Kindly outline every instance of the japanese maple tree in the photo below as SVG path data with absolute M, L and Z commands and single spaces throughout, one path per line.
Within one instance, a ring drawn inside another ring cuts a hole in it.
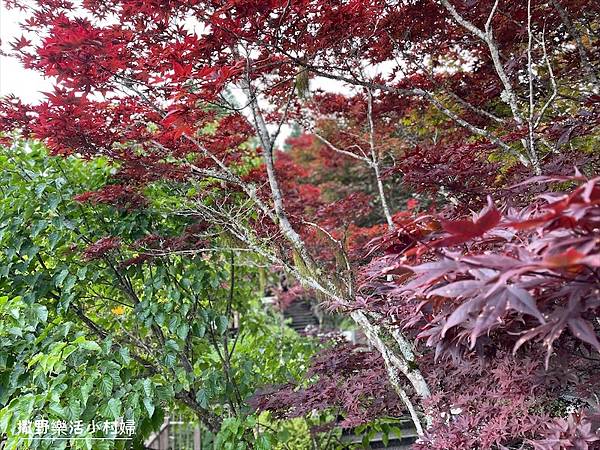
M 186 186 L 193 201 L 179 212 L 197 221 L 194 236 L 226 235 L 234 250 L 251 252 L 294 278 L 331 308 L 349 314 L 382 359 L 341 351 L 358 364 L 382 360 L 387 379 L 421 437 L 417 445 L 434 448 L 485 448 L 530 445 L 545 448 L 595 445 L 590 416 L 552 407 L 566 395 L 589 405 L 593 395 L 572 392 L 586 383 L 594 393 L 593 368 L 597 363 L 598 217 L 597 143 L 600 108 L 598 61 L 598 2 L 582 0 L 472 1 L 455 0 L 391 2 L 381 0 L 151 1 L 41 0 L 6 4 L 24 10 L 23 37 L 13 42 L 11 52 L 26 66 L 54 79 L 54 88 L 39 105 L 27 105 L 10 96 L 2 101 L 0 123 L 6 141 L 16 129 L 22 137 L 42 140 L 54 155 L 104 156 L 117 167 L 112 186 L 79 195 L 77 200 L 94 204 L 111 202 L 128 212 L 145 205 L 143 192 L 160 179 L 176 189 Z M 561 390 L 530 377 L 566 368 L 567 357 L 555 363 L 552 354 L 570 347 L 578 380 L 561 377 Z M 120 236 L 113 234 L 91 244 L 81 257 L 88 260 L 119 248 Z M 568 150 L 583 173 L 567 178 L 534 178 L 526 185 L 513 186 L 533 176 L 566 175 L 561 152 Z M 277 152 L 282 130 L 292 124 L 304 129 L 290 153 Z M 386 404 L 360 416 L 356 403 L 346 410 L 348 424 L 394 409 Z M 365 382 L 365 404 L 386 389 Z M 176 251 L 172 241 L 153 243 L 155 251 Z M 323 404 L 348 407 L 347 398 L 335 398 Z M 310 393 L 287 396 L 295 401 L 311 401 Z M 491 379 L 499 388 L 481 399 Z M 552 182 L 572 186 L 565 195 Z M 322 369 L 320 379 L 331 383 L 331 373 Z M 463 218 L 470 209 L 482 211 L 471 219 Z M 485 364 L 467 373 L 468 364 Z M 523 392 L 510 391 L 519 382 Z M 373 371 L 364 376 L 375 383 Z

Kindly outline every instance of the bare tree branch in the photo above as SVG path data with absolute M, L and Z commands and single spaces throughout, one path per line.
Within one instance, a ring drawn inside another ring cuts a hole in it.
M 394 231 L 395 227 L 386 197 L 380 170 L 380 161 L 379 152 L 376 151 L 375 142 L 375 130 L 373 118 L 373 98 L 371 89 L 367 87 L 367 115 L 369 130 L 369 143 L 371 155 L 371 166 L 374 172 L 379 195 L 379 199 L 382 207 L 385 218 L 390 229 Z
M 551 0 L 552 4 L 559 14 L 564 25 L 569 33 L 575 41 L 580 58 L 581 63 L 595 89 L 595 92 L 598 92 L 600 88 L 600 82 L 588 55 L 587 51 L 584 46 L 581 34 L 577 28 L 572 22 L 568 13 L 557 0 Z

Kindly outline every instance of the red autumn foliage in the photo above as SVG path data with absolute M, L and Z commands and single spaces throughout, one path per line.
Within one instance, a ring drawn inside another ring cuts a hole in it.
M 352 428 L 386 415 L 397 416 L 401 413 L 396 397 L 386 380 L 381 358 L 379 355 L 348 343 L 339 342 L 331 348 L 323 352 L 313 360 L 307 374 L 311 378 L 316 377 L 319 381 L 305 388 L 292 384 L 267 390 L 255 396 L 251 401 L 251 405 L 257 409 L 274 412 L 278 418 L 302 417 L 314 411 L 334 410 L 338 415 L 338 421 L 328 426 L 338 425 L 344 428 Z
M 504 337 L 513 343 L 515 351 L 528 340 L 541 340 L 548 351 L 546 361 L 551 356 L 554 341 L 566 330 L 600 352 L 593 319 L 600 306 L 596 293 L 599 287 L 600 248 L 596 237 L 600 219 L 600 178 L 586 181 L 567 195 L 550 191 L 524 209 L 508 209 L 502 218 L 495 205 L 489 205 L 474 222 L 467 220 L 449 221 L 426 216 L 408 220 L 396 235 L 385 241 L 386 255 L 374 259 L 366 269 L 368 276 L 365 287 L 373 286 L 376 275 L 397 273 L 401 283 L 378 284 L 376 288 L 391 297 L 413 305 L 413 312 L 402 319 L 408 327 L 420 326 L 420 337 L 427 340 L 427 345 L 435 348 L 436 356 L 451 355 L 456 356 L 476 347 L 483 337 L 503 330 Z M 425 234 L 423 225 L 437 220 L 441 224 Z M 583 176 L 558 178 L 567 181 L 583 181 Z M 557 178 L 543 177 L 531 181 L 548 182 Z
M 384 315 L 407 329 L 425 344 L 420 365 L 435 392 L 424 404 L 434 419 L 430 429 L 415 449 L 484 448 L 511 448 L 511 444 L 527 442 L 538 449 L 585 448 L 594 448 L 599 438 L 580 403 L 599 387 L 600 379 L 595 375 L 600 347 L 598 332 L 600 246 L 597 239 L 600 222 L 600 179 L 587 180 L 578 176 L 558 179 L 582 184 L 568 193 L 550 192 L 536 199 L 527 208 L 506 210 L 502 216 L 492 203 L 473 220 L 448 220 L 431 215 L 396 217 L 399 230 L 371 243 L 374 252 L 380 252 L 363 271 L 364 308 Z M 365 408 L 362 422 L 357 412 L 349 410 L 328 378 L 320 377 L 307 388 L 289 386 L 272 391 L 257 402 L 257 408 L 276 411 L 286 417 L 332 406 L 341 407 L 342 415 L 353 426 L 368 420 L 369 409 Z M 346 364 L 347 353 L 333 352 L 322 355 L 331 365 Z M 551 418 L 564 409 L 573 412 L 565 418 Z M 347 389 L 338 377 L 336 389 Z M 549 182 L 557 179 L 548 177 L 535 180 Z M 362 381 L 372 383 L 366 375 Z
M 121 241 L 118 237 L 110 236 L 106 236 L 94 242 L 84 249 L 83 254 L 83 258 L 86 260 L 93 260 L 101 258 L 105 256 L 111 252 L 120 248 L 121 246 Z
M 105 204 L 114 206 L 119 209 L 130 210 L 139 208 L 147 203 L 147 201 L 143 195 L 136 191 L 133 187 L 126 185 L 107 185 L 97 191 L 85 192 L 74 197 L 74 200 L 82 203 L 87 202 L 94 204 Z

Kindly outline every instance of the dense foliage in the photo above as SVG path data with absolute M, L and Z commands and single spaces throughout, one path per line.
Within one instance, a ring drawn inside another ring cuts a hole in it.
M 380 0 L 132 1 L 12 0 L 7 5 L 24 11 L 23 36 L 12 42 L 12 56 L 55 81 L 43 102 L 30 106 L 11 96 L 0 102 L 0 129 L 8 146 L 21 138 L 44 143 L 51 155 L 66 158 L 65 178 L 100 159 L 112 172 L 79 190 L 64 182 L 53 188 L 60 197 L 37 206 L 45 221 L 32 227 L 31 237 L 17 230 L 31 218 L 8 202 L 15 225 L 5 235 L 24 239 L 8 255 L 5 279 L 10 307 L 34 309 L 13 315 L 28 318 L 33 340 L 51 314 L 73 314 L 86 330 L 79 352 L 103 352 L 92 344 L 107 326 L 128 325 L 109 346 L 129 349 L 133 385 L 153 370 L 175 386 L 170 396 L 183 402 L 215 433 L 232 420 L 244 421 L 238 441 L 256 447 L 267 445 L 268 433 L 253 432 L 246 400 L 259 384 L 277 385 L 258 391 L 250 403 L 271 420 L 307 417 L 313 445 L 341 445 L 329 433 L 334 427 L 383 430 L 404 414 L 419 436 L 416 449 L 585 449 L 598 447 L 599 281 L 600 184 L 599 180 L 600 68 L 598 2 L 586 0 L 450 0 L 394 2 Z M 293 340 L 250 381 L 244 365 L 264 360 L 253 352 L 256 346 L 276 346 L 270 321 L 259 311 L 257 297 L 279 291 L 283 307 L 299 297 L 313 297 L 323 308 L 348 316 L 363 333 L 364 345 L 334 344 L 305 366 L 305 345 Z M 80 214 L 62 224 L 51 225 L 61 198 Z M 102 306 L 90 323 L 81 295 Z M 243 330 L 263 344 L 235 345 Z M 217 360 L 196 370 L 206 347 Z M 18 148 L 14 156 L 29 164 L 36 154 Z M 235 310 L 240 313 L 238 331 L 230 330 Z M 68 241 L 75 243 L 63 254 L 53 250 Z M 110 405 L 123 408 L 117 395 Z M 101 221 L 90 211 L 104 211 Z M 293 129 L 283 146 L 285 129 Z
M 257 420 L 245 401 L 259 386 L 299 377 L 304 371 L 313 345 L 281 327 L 280 320 L 264 311 L 256 294 L 257 275 L 232 254 L 160 253 L 151 250 L 155 241 L 170 242 L 174 249 L 198 241 L 186 218 L 169 215 L 170 203 L 182 201 L 157 190 L 142 210 L 128 211 L 118 203 L 107 205 L 87 199 L 86 191 L 105 184 L 113 169 L 102 159 L 84 163 L 74 158 L 63 160 L 47 156 L 39 144 L 6 149 L 1 154 L 3 171 L 0 186 L 4 195 L 0 209 L 2 224 L 2 244 L 0 317 L 1 367 L 0 425 L 2 433 L 13 434 L 20 420 L 111 421 L 121 418 L 135 423 L 137 444 L 162 424 L 163 417 L 176 411 L 196 417 L 207 429 L 206 446 L 214 438 L 219 448 L 226 442 L 261 448 L 270 447 L 268 432 L 257 441 L 252 432 Z M 54 440 L 32 441 L 32 448 L 110 448 L 126 445 L 124 441 L 91 441 L 97 434 L 88 431 L 80 440 L 70 442 Z M 4 448 L 20 448 L 28 441 L 10 436 Z

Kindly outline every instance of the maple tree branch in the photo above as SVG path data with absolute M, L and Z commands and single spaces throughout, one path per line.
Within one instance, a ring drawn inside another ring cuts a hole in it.
M 327 78 L 346 82 L 353 85 L 365 87 L 371 89 L 376 89 L 401 95 L 421 97 L 428 101 L 445 115 L 451 119 L 456 123 L 474 134 L 484 137 L 497 146 L 519 158 L 524 164 L 528 165 L 528 160 L 524 158 L 521 154 L 493 134 L 468 122 L 449 109 L 430 92 L 420 88 L 414 89 L 403 89 L 383 84 L 354 79 L 329 73 L 296 58 L 290 57 L 294 62 L 307 68 L 317 75 Z
M 402 385 L 402 383 L 399 377 L 399 369 L 393 364 L 392 359 L 393 357 L 387 348 L 384 348 L 381 354 L 384 360 L 390 383 L 406 407 L 409 413 L 418 435 L 421 436 L 424 434 L 424 429 L 415 407 Z
M 359 324 L 371 342 L 380 353 L 389 360 L 389 365 L 385 365 L 390 378 L 398 379 L 396 370 L 399 370 L 410 382 L 418 396 L 422 399 L 428 398 L 431 394 L 427 383 L 420 371 L 416 366 L 413 353 L 409 346 L 399 346 L 400 353 L 392 351 L 389 346 L 385 341 L 385 332 L 379 324 L 373 323 L 363 311 L 356 310 L 351 313 L 351 317 Z M 426 417 L 427 426 L 431 424 L 431 419 Z M 397 331 L 395 338 L 400 336 L 401 332 Z
M 367 164 L 371 164 L 371 160 L 365 156 L 361 156 L 356 154 L 340 148 L 336 146 L 330 141 L 319 133 L 315 132 L 314 136 L 325 144 L 332 150 L 336 152 L 357 160 L 361 161 Z
M 497 10 L 499 0 L 496 0 L 489 15 L 485 25 L 485 31 L 481 30 L 460 14 L 448 0 L 440 0 L 445 9 L 449 12 L 456 22 L 464 28 L 485 42 L 489 50 L 492 61 L 497 74 L 505 88 L 502 97 L 509 106 L 516 124 L 520 126 L 525 122 L 518 106 L 518 99 L 511 82 L 501 62 L 499 49 L 494 37 L 492 23 L 493 18 Z M 535 148 L 532 121 L 528 119 L 527 123 L 529 128 L 528 139 L 522 139 L 522 144 L 528 156 L 526 160 L 521 159 L 526 165 L 530 165 L 536 175 L 541 175 L 541 169 L 538 156 Z M 529 53 L 532 38 L 531 23 L 531 5 L 528 3 L 528 15 Z M 532 98 L 531 66 L 530 55 L 528 64 L 530 84 L 530 98 Z M 533 108 L 530 106 L 530 113 Z
M 282 127 L 287 117 L 289 108 L 292 102 L 294 96 L 295 90 L 295 85 L 292 85 L 290 92 L 280 119 L 277 125 L 277 127 L 273 135 L 273 145 L 275 142 L 276 138 L 280 135 Z
M 266 241 L 260 239 L 252 229 L 237 218 L 230 216 L 227 211 L 223 209 L 217 210 L 206 205 L 198 203 L 198 214 L 213 223 L 220 224 L 225 228 L 238 240 L 245 243 L 248 247 L 259 255 L 263 257 L 272 264 L 281 266 L 303 285 L 329 298 L 337 304 L 347 306 L 349 302 L 339 294 L 336 289 L 331 289 L 328 283 L 327 287 L 314 276 L 315 272 L 308 273 L 300 270 L 289 262 L 278 256 L 273 253 L 273 237 Z
M 558 92 L 557 83 L 554 74 L 551 62 L 548 56 L 546 47 L 545 42 L 545 38 L 544 33 L 542 33 L 541 40 L 541 45 L 544 59 L 546 63 L 553 91 L 550 97 L 546 102 L 541 109 L 537 119 L 533 128 L 537 128 L 541 122 L 547 109 L 551 106 L 557 96 Z
M 394 230 L 395 227 L 385 194 L 384 187 L 380 171 L 380 159 L 375 146 L 375 130 L 373 118 L 373 98 L 371 89 L 367 87 L 367 114 L 369 133 L 369 144 L 371 155 L 371 166 L 374 172 L 380 201 L 384 215 L 390 230 Z
M 466 121 L 445 106 L 430 93 L 425 93 L 431 103 L 439 110 L 460 125 L 468 130 L 485 138 L 504 150 L 517 157 L 526 165 L 528 165 L 528 160 L 523 155 L 500 139 L 495 136 L 486 130 L 475 126 Z
M 505 120 L 483 109 L 473 105 L 455 93 L 448 85 L 447 81 L 445 79 L 441 87 L 445 93 L 462 106 L 475 113 L 493 120 L 498 123 L 505 123 Z M 426 75 L 429 81 L 433 84 L 439 85 L 439 80 L 435 79 L 429 71 L 425 69 L 425 67 L 413 58 L 410 62 L 411 62 Z M 388 31 L 388 36 L 395 48 L 400 48 L 397 42 Z M 404 73 L 405 72 L 400 69 L 401 65 L 396 56 L 394 54 L 394 59 L 399 69 Z
M 448 0 L 440 0 L 441 3 L 458 24 L 485 42 L 488 46 L 494 67 L 504 87 L 506 95 L 505 100 L 510 107 L 516 123 L 521 125 L 523 122 L 518 106 L 518 100 L 511 83 L 505 71 L 500 59 L 499 50 L 493 36 L 493 28 L 491 25 L 494 15 L 497 9 L 498 0 L 496 0 L 494 5 L 486 22 L 485 31 L 481 30 L 468 20 L 462 16 Z
M 347 254 L 342 243 L 334 238 L 332 234 L 318 224 L 310 221 L 303 220 L 303 223 L 313 227 L 325 235 L 329 241 L 333 244 L 336 249 L 336 258 L 341 260 L 339 264 L 341 267 L 342 263 L 345 267 L 346 276 L 341 278 L 344 282 L 350 299 L 354 297 L 354 278 L 351 264 Z
M 490 119 L 496 122 L 501 124 L 505 123 L 505 120 L 481 108 L 475 106 L 470 103 L 459 96 L 453 91 L 451 89 L 444 85 L 442 90 L 446 93 L 454 100 L 462 106 L 471 111 L 475 113 Z
M 384 84 L 360 80 L 355 76 L 351 78 L 341 75 L 332 73 L 328 71 L 331 67 L 322 67 L 310 64 L 305 60 L 291 54 L 276 44 L 266 44 L 261 42 L 257 45 L 269 47 L 283 54 L 293 62 L 307 69 L 316 75 L 330 79 L 345 82 L 355 86 L 360 86 L 395 93 L 400 95 L 421 97 L 427 100 L 448 117 L 474 134 L 484 137 L 494 144 L 516 156 L 525 166 L 533 166 L 535 173 L 540 171 L 536 161 L 532 161 L 484 129 L 478 127 L 464 120 L 444 105 L 430 92 L 419 88 L 413 89 L 406 89 L 398 88 Z M 518 100 L 508 76 L 501 62 L 499 50 L 493 36 L 492 21 L 498 9 L 499 0 L 496 0 L 486 22 L 486 31 L 482 30 L 459 14 L 452 4 L 447 0 L 440 0 L 442 4 L 459 24 L 485 42 L 488 46 L 494 67 L 504 87 L 505 94 L 503 98 L 510 108 L 515 122 L 519 125 L 523 125 L 523 119 L 518 107 Z M 231 32 L 231 30 L 223 29 L 241 40 L 251 42 L 250 40 Z M 528 143 L 523 139 L 523 146 L 528 154 Z
M 320 285 L 320 291 L 330 292 L 330 295 L 335 293 L 334 297 L 343 297 L 347 294 L 338 293 L 337 287 L 329 280 L 327 280 L 309 252 L 303 240 L 291 224 L 285 210 L 282 193 L 278 182 L 274 164 L 274 143 L 277 136 L 270 136 L 256 96 L 253 95 L 253 90 L 250 80 L 250 76 L 249 57 L 247 57 L 247 68 L 245 76 L 242 80 L 242 88 L 248 97 L 251 99 L 249 103 L 251 109 L 252 117 L 257 134 L 262 145 L 263 157 L 267 171 L 267 177 L 271 191 L 271 195 L 277 219 L 276 223 L 288 241 L 301 258 L 303 263 L 311 274 L 311 277 L 316 284 Z M 322 280 L 323 285 L 315 280 L 319 278 Z
M 541 170 L 539 160 L 535 147 L 535 136 L 534 113 L 535 108 L 534 99 L 534 86 L 533 82 L 532 55 L 533 36 L 532 25 L 531 0 L 527 0 L 527 32 L 528 36 L 527 51 L 527 69 L 529 93 L 529 112 L 527 120 L 528 130 L 528 142 L 527 140 L 529 157 L 536 175 L 541 175 Z
M 597 93 L 600 89 L 600 81 L 589 58 L 588 53 L 583 43 L 581 34 L 571 20 L 569 15 L 565 8 L 556 0 L 550 0 L 553 6 L 559 14 L 560 18 L 568 32 L 573 38 L 576 44 L 578 51 L 581 63 Z
M 499 2 L 499 0 L 495 0 L 494 4 L 488 16 L 488 18 L 485 24 L 485 28 L 486 32 L 491 29 L 492 21 L 498 8 Z
M 445 8 L 450 13 L 457 23 L 481 39 L 485 41 L 487 37 L 485 33 L 471 22 L 466 19 L 460 15 L 453 5 L 447 0 L 440 0 L 441 3 Z M 491 13 L 485 25 L 488 26 L 491 21 L 492 16 Z M 492 12 L 496 9 L 493 7 Z

